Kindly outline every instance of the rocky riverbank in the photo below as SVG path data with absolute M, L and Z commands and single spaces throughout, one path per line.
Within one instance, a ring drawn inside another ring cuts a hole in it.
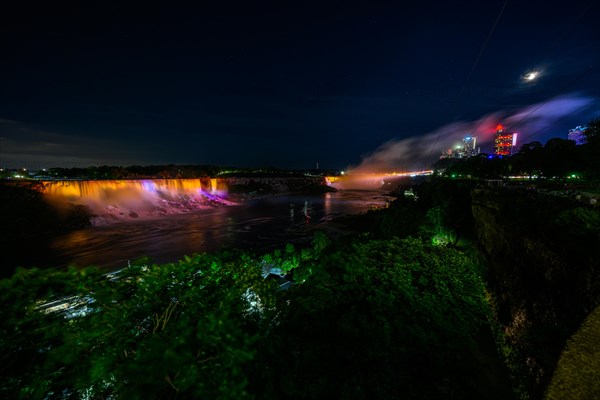
M 568 338 L 578 329 L 582 322 L 600 302 L 600 251 L 597 246 L 600 239 L 600 212 L 591 205 L 583 205 L 570 199 L 521 191 L 497 190 L 473 190 L 472 195 L 472 205 L 477 243 L 488 267 L 487 278 L 492 302 L 495 306 L 496 318 L 503 332 L 506 348 L 510 350 L 513 373 L 519 376 L 526 391 L 534 398 L 541 398 L 552 376 L 560 354 Z
M 218 184 L 227 189 L 227 196 L 233 201 L 241 202 L 246 200 L 275 195 L 298 193 L 318 193 L 333 192 L 337 190 L 327 185 L 323 177 L 317 177 L 307 176 L 305 177 L 291 177 L 287 178 L 277 177 L 239 177 L 221 178 L 217 180 Z

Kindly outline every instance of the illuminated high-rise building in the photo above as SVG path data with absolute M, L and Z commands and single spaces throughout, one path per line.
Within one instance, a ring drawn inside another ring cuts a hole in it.
M 496 155 L 507 156 L 512 154 L 513 149 L 516 145 L 517 133 L 506 132 L 500 123 L 496 128 L 496 132 L 494 140 L 494 154 Z
M 577 126 L 577 127 L 569 130 L 568 135 L 568 140 L 572 140 L 575 141 L 576 145 L 581 145 L 586 143 L 588 141 L 587 140 L 585 133 L 586 129 L 587 131 L 587 126 Z
M 466 157 L 475 155 L 479 153 L 479 149 L 477 148 L 476 147 L 477 138 L 473 136 L 468 136 L 464 138 L 463 138 L 461 146 Z
M 460 145 L 456 146 L 455 157 L 460 158 L 467 158 L 478 154 L 479 150 L 476 146 L 477 137 L 472 136 L 467 136 L 462 139 Z
M 461 143 L 452 148 L 445 150 L 440 158 L 466 158 L 474 156 L 478 154 L 480 149 L 476 147 L 477 138 L 473 136 L 467 136 L 462 139 Z

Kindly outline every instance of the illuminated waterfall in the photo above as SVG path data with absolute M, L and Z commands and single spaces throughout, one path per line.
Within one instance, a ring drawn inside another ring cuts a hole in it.
M 171 179 L 125 180 L 71 181 L 42 181 L 38 190 L 47 195 L 51 201 L 64 201 L 89 207 L 95 216 L 93 220 L 95 225 L 125 220 L 188 212 L 221 204 L 233 204 L 225 199 L 227 192 L 224 184 L 214 179 Z
M 381 188 L 385 185 L 386 174 L 366 174 L 364 175 L 355 175 L 333 176 L 325 178 L 327 185 L 339 190 L 377 190 Z

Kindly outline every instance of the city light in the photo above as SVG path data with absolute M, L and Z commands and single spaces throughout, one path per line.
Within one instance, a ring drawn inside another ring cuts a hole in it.
M 494 139 L 494 154 L 497 156 L 507 156 L 512 154 L 512 149 L 516 146 L 517 134 L 509 132 L 504 132 L 504 128 L 500 123 L 496 128 L 496 133 Z

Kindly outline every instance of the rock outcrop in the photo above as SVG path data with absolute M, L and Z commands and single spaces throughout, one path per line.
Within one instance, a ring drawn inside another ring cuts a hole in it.
M 497 314 L 497 319 L 513 352 L 517 355 L 516 364 L 524 375 L 525 389 L 534 398 L 540 398 L 552 375 L 558 359 L 567 339 L 577 330 L 584 319 L 600 302 L 600 210 L 566 199 L 522 191 L 476 189 L 472 193 L 472 209 L 474 218 L 476 241 L 488 267 L 488 285 Z

